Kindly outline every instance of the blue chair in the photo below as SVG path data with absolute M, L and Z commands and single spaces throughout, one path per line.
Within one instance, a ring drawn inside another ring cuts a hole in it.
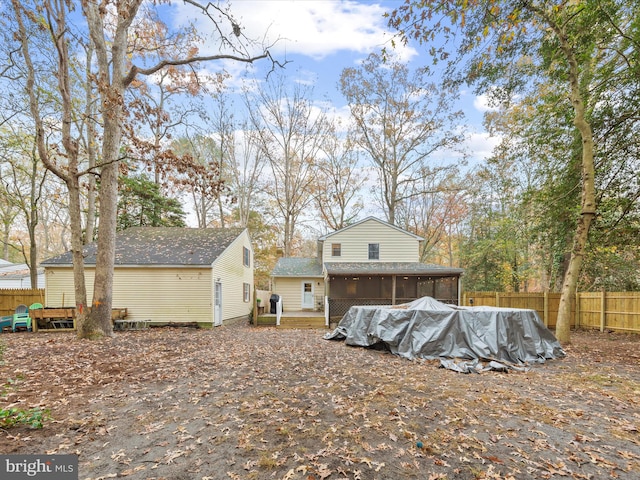
M 32 331 L 32 321 L 30 316 L 28 312 L 28 308 L 26 305 L 22 304 L 15 308 L 15 312 L 12 321 L 12 328 L 13 332 L 16 332 L 18 328 L 24 328 L 28 331 Z
M 8 328 L 13 329 L 13 323 L 12 325 L 13 319 L 13 315 L 8 315 L 10 316 L 2 316 L 0 319 L 0 333 L 4 332 L 5 328 Z

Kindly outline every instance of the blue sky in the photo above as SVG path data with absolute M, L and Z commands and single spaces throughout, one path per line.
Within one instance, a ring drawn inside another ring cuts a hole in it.
M 393 35 L 383 15 L 401 4 L 401 0 L 377 2 L 350 0 L 231 0 L 231 10 L 241 26 L 245 35 L 272 46 L 269 52 L 279 61 L 288 60 L 285 70 L 289 80 L 313 85 L 315 96 L 319 102 L 327 98 L 331 100 L 336 111 L 346 115 L 346 102 L 336 86 L 343 68 L 355 66 L 373 51 L 378 52 L 385 46 L 391 51 L 390 41 Z M 488 109 L 484 97 L 475 95 L 469 91 L 462 91 L 460 106 L 465 112 L 470 135 L 467 145 L 476 163 L 489 154 L 498 139 L 489 139 L 482 126 L 482 114 Z M 430 63 L 425 47 L 412 45 L 395 50 L 397 57 L 414 68 Z M 224 67 L 238 79 L 246 73 L 246 65 L 230 62 Z M 269 63 L 263 60 L 251 72 L 258 78 L 263 78 Z M 185 10 L 176 4 L 180 16 Z M 203 22 L 202 32 L 208 27 Z

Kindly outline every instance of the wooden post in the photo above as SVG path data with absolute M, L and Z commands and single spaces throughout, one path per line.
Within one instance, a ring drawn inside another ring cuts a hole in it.
M 604 287 L 601 291 L 601 305 L 600 326 L 600 332 L 604 332 L 605 325 L 606 321 L 606 293 Z
M 499 292 L 496 292 L 496 307 L 500 307 L 500 296 Z
M 575 326 L 577 330 L 581 324 L 580 301 L 580 293 L 576 291 L 575 308 Z
M 544 315 L 543 321 L 545 326 L 548 327 L 549 323 L 549 307 L 548 296 L 548 292 L 544 291 L 543 302 L 543 317 Z

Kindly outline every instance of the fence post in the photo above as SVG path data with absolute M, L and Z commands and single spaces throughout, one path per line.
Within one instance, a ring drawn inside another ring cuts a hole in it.
M 581 324 L 580 300 L 580 292 L 576 291 L 575 306 L 575 327 L 577 330 Z
M 543 321 L 545 326 L 548 327 L 549 321 L 548 323 L 549 313 L 549 312 L 548 291 L 547 293 L 545 290 L 543 300 Z
M 601 305 L 600 326 L 600 332 L 604 332 L 605 325 L 606 321 L 606 293 L 604 287 L 601 291 Z
M 496 292 L 496 307 L 500 307 L 500 296 L 499 292 Z

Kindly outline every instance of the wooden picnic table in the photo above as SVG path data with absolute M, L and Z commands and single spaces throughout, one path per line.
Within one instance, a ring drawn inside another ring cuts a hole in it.
M 38 320 L 41 320 L 43 325 L 53 327 L 54 329 L 63 328 L 74 328 L 75 314 L 75 307 L 47 307 L 40 309 L 35 309 L 28 311 L 33 321 L 34 329 L 35 331 L 38 327 Z M 127 308 L 112 308 L 112 320 L 123 319 L 127 317 Z

